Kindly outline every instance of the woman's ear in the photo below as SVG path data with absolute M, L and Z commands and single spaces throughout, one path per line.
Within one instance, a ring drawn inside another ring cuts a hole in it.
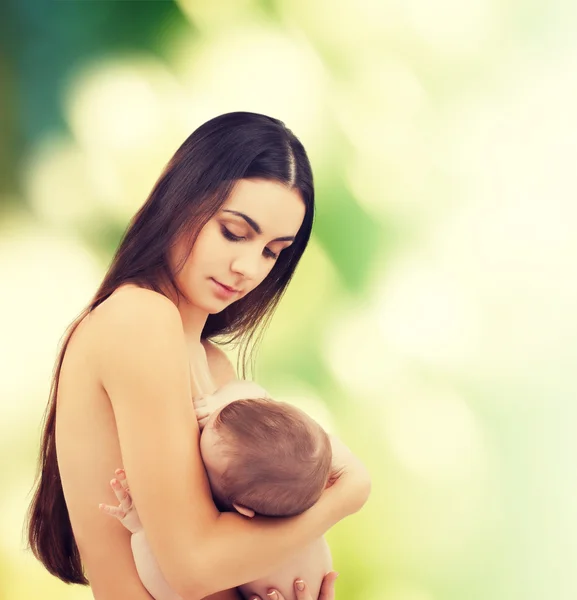
M 251 518 L 255 516 L 255 511 L 244 506 L 234 503 L 233 504 L 234 509 L 244 516 Z

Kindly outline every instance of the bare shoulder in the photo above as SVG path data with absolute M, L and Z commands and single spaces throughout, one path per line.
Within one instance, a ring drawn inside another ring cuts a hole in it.
M 208 340 L 201 340 L 206 353 L 208 363 L 212 377 L 218 388 L 230 381 L 236 379 L 236 372 L 228 356 L 220 346 Z
M 143 368 L 145 364 L 153 364 L 160 354 L 166 359 L 179 359 L 184 347 L 184 338 L 182 321 L 177 308 L 168 298 L 156 292 L 134 286 L 127 286 L 118 290 L 107 299 L 92 312 L 88 326 L 90 350 L 100 377 L 110 367 L 117 370 L 129 361 Z
M 127 285 L 117 290 L 92 312 L 92 320 L 98 321 L 99 326 L 120 326 L 145 320 L 152 325 L 158 323 L 177 322 L 181 323 L 180 315 L 175 304 L 163 295 L 154 291 L 131 285 Z

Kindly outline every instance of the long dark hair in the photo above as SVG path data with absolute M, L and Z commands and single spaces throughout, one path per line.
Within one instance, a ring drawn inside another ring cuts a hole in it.
M 65 501 L 57 460 L 55 437 L 56 403 L 59 377 L 65 352 L 72 335 L 83 318 L 103 302 L 121 285 L 131 283 L 167 295 L 167 288 L 178 298 L 185 296 L 177 284 L 168 259 L 169 249 L 185 236 L 191 249 L 200 230 L 216 213 L 228 197 L 236 181 L 246 178 L 258 178 L 280 182 L 299 192 L 306 208 L 303 222 L 293 244 L 282 252 L 265 280 L 254 290 L 219 313 L 209 316 L 202 332 L 203 340 L 221 336 L 240 345 L 243 375 L 246 371 L 248 350 L 254 348 L 291 279 L 310 237 L 314 214 L 314 192 L 311 168 L 303 145 L 281 121 L 256 113 L 236 112 L 219 116 L 202 125 L 190 135 L 176 152 L 153 188 L 147 200 L 130 223 L 103 281 L 91 302 L 65 332 L 55 366 L 44 422 L 38 473 L 33 499 L 28 512 L 27 528 L 29 547 L 50 573 L 67 583 L 87 584 Z

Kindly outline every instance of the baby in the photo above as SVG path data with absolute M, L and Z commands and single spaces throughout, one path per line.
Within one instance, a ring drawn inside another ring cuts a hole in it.
M 261 387 L 251 382 L 235 381 L 224 386 L 212 395 L 194 399 L 195 410 L 201 431 L 200 448 L 215 503 L 221 511 L 237 511 L 247 517 L 257 515 L 275 517 L 292 516 L 304 512 L 318 500 L 322 492 L 337 476 L 332 467 L 331 441 L 325 431 L 305 413 L 288 404 L 273 401 Z M 239 586 L 240 594 L 247 599 L 256 594 L 263 599 L 271 586 L 279 590 L 287 600 L 294 599 L 293 581 L 298 577 L 306 581 L 314 598 L 318 596 L 323 577 L 333 568 L 328 546 L 323 538 L 319 538 L 265 578 Z M 150 594 L 157 600 L 178 600 L 179 596 L 166 583 L 149 547 L 134 505 L 125 510 L 100 505 L 104 511 L 117 517 L 132 533 L 132 547 L 139 576 Z M 118 487 L 114 490 L 120 498 Z
M 233 382 L 217 391 L 214 395 L 195 400 L 195 409 L 202 433 L 200 443 L 201 454 L 208 476 L 216 505 L 221 510 L 235 510 L 250 517 L 255 514 L 273 517 L 298 515 L 311 507 L 319 498 L 329 479 L 332 455 L 329 437 L 317 423 L 302 411 L 288 404 L 272 401 L 261 387 L 249 382 Z

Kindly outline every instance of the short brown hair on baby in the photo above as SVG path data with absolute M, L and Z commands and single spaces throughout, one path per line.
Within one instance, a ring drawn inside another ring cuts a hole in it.
M 332 450 L 328 435 L 316 422 L 301 411 L 288 404 L 267 399 L 236 400 L 223 408 L 215 419 L 214 428 L 221 438 L 229 463 L 214 491 L 219 500 L 230 507 L 234 504 L 245 506 L 264 516 L 294 516 L 310 508 L 319 498 L 329 479 L 332 461 Z

